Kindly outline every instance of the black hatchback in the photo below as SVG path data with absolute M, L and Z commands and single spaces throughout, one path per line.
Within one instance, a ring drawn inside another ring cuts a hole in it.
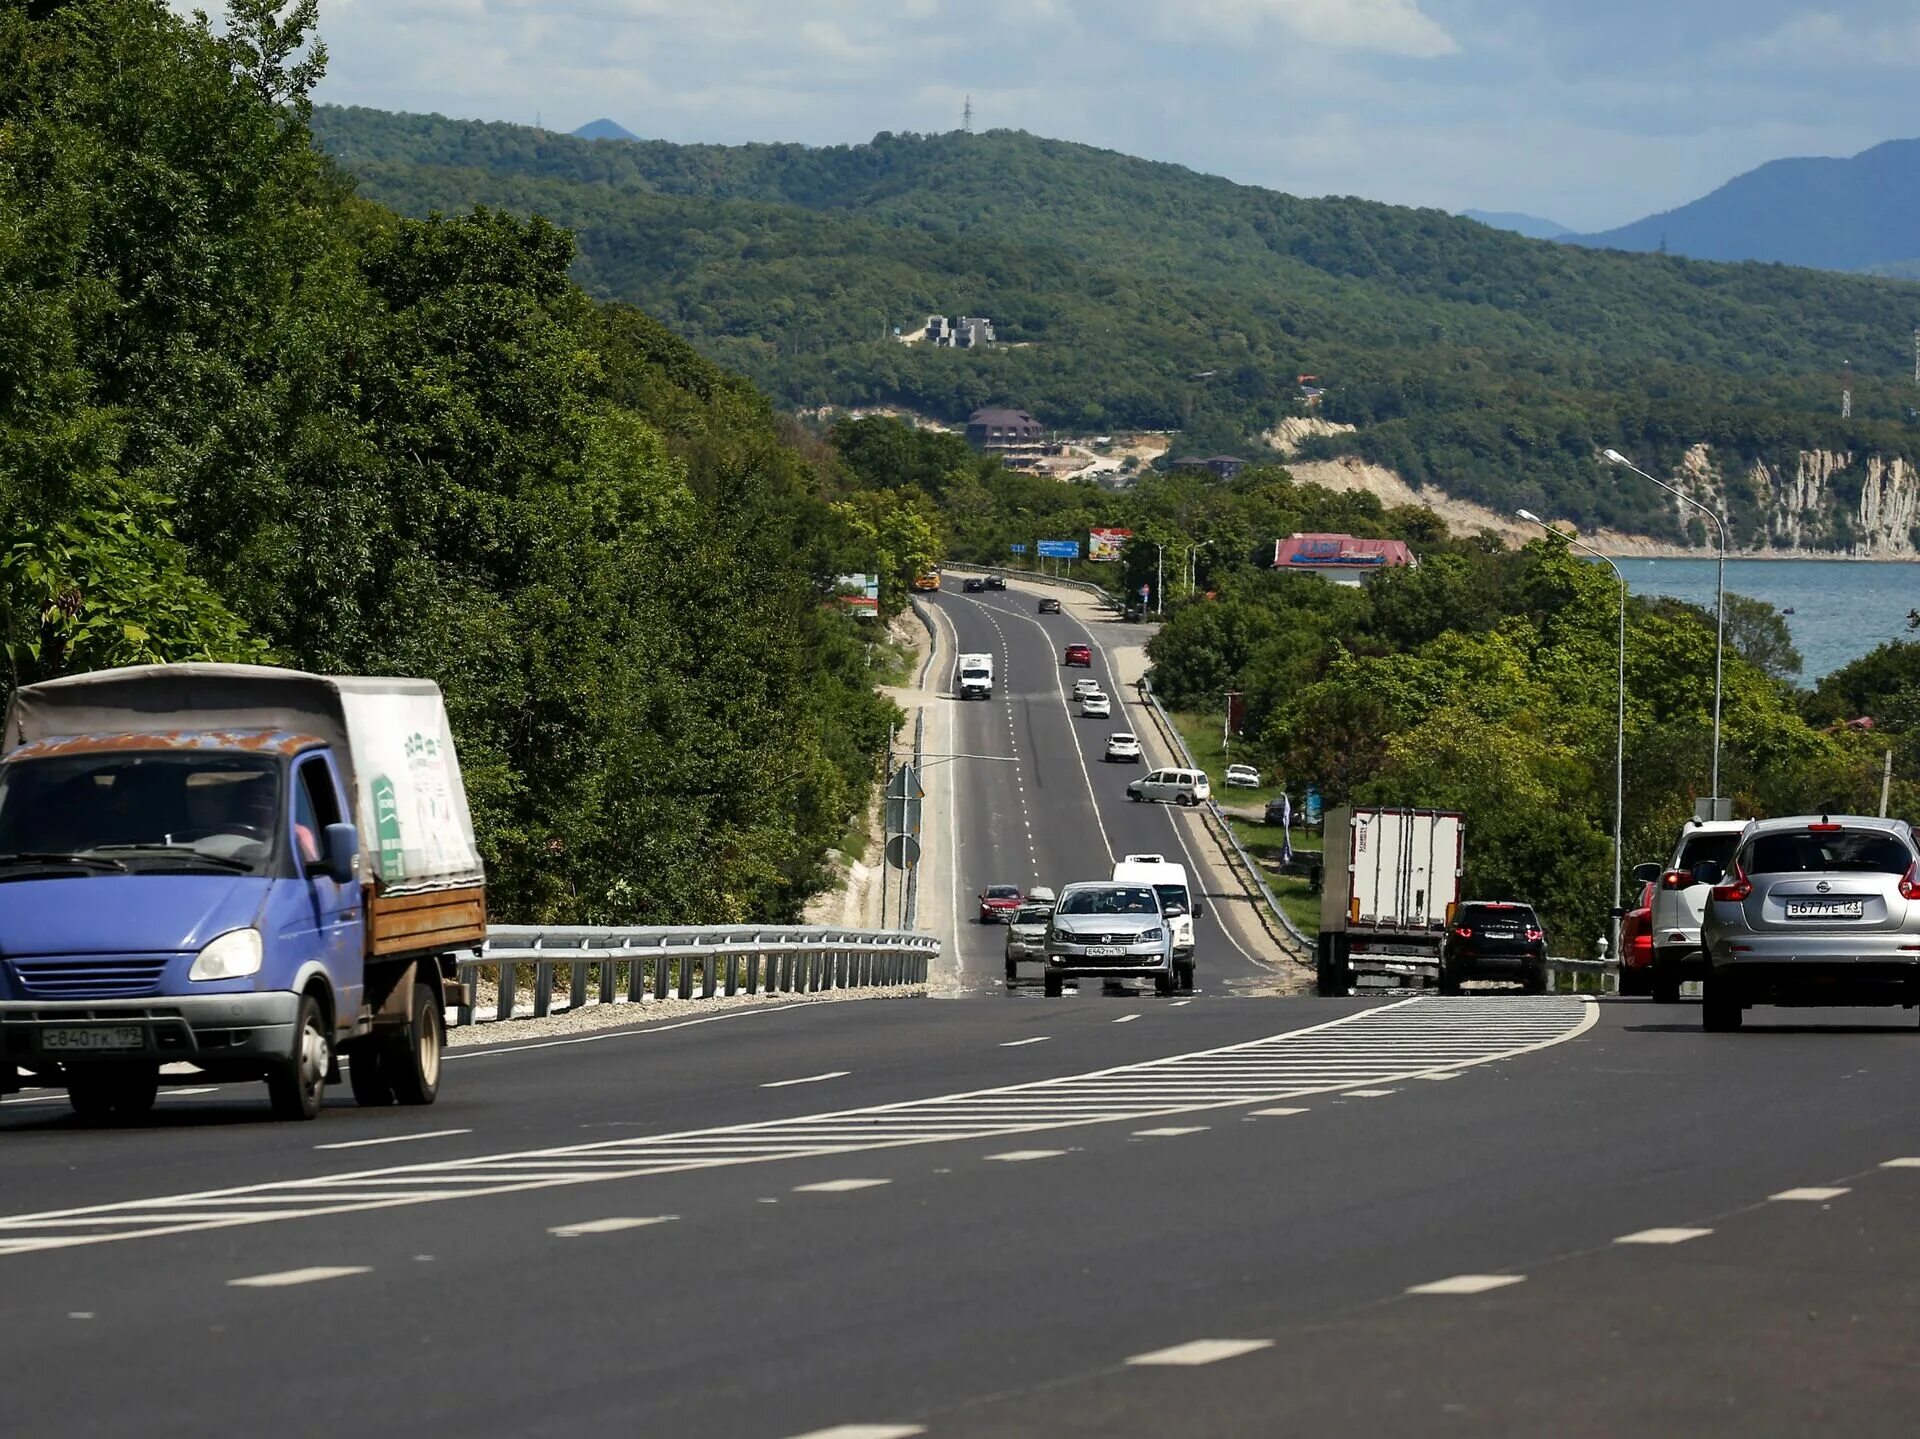
M 1544 929 L 1532 906 L 1515 902 L 1463 902 L 1456 908 L 1443 949 L 1439 979 L 1441 994 L 1459 994 L 1462 982 L 1472 979 L 1517 980 L 1528 994 L 1546 992 L 1548 951 Z

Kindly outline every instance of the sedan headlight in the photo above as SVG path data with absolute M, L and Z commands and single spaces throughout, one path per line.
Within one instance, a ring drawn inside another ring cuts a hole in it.
M 1054 928 L 1050 936 L 1056 943 L 1071 943 L 1074 939 L 1073 933 L 1067 929 Z
M 189 979 L 195 981 L 209 981 L 241 978 L 257 973 L 263 964 L 263 946 L 261 934 L 257 929 L 249 927 L 230 931 L 219 936 L 205 946 L 196 957 L 190 970 Z
M 1163 941 L 1165 937 L 1165 930 L 1157 927 L 1140 932 L 1136 939 L 1138 943 L 1157 943 Z

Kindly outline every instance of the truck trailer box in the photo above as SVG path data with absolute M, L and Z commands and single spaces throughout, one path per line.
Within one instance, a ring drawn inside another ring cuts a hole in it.
M 1317 968 L 1318 988 L 1323 995 L 1345 995 L 1353 985 L 1355 973 L 1369 971 L 1390 975 L 1437 974 L 1449 923 L 1459 901 L 1465 838 L 1464 818 L 1459 813 L 1421 809 L 1346 807 L 1329 812 L 1325 820 L 1322 919 Z

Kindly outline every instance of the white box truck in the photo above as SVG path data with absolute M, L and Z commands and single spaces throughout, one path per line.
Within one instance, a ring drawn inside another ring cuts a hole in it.
M 1184 866 L 1168 861 L 1162 853 L 1127 854 L 1114 865 L 1112 879 L 1117 882 L 1151 885 L 1157 892 L 1170 920 L 1174 950 L 1174 963 L 1179 987 L 1188 993 L 1194 989 L 1196 964 L 1194 918 L 1205 913 L 1204 903 L 1190 886 Z
M 1459 813 L 1419 809 L 1352 807 L 1330 811 L 1325 822 L 1325 862 L 1317 969 L 1318 992 L 1324 996 L 1347 995 L 1361 972 L 1392 977 L 1425 976 L 1437 982 L 1441 953 L 1460 893 L 1465 826 Z
M 961 699 L 991 699 L 993 687 L 993 658 L 989 653 L 961 654 L 956 665 L 956 692 Z

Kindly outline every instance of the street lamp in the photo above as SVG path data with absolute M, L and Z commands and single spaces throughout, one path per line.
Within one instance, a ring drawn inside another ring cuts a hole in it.
M 1641 470 L 1617 450 L 1609 449 L 1604 452 L 1606 460 L 1626 468 L 1706 515 L 1714 523 L 1718 545 L 1716 612 L 1716 640 L 1712 767 L 1712 793 L 1716 808 L 1719 799 L 1722 693 L 1725 620 L 1725 585 L 1726 539 L 1724 523 L 1716 512 L 1675 487 Z
M 1614 882 L 1611 918 L 1612 950 L 1618 962 L 1624 964 L 1625 958 L 1620 949 L 1621 931 L 1623 870 L 1622 861 L 1624 774 L 1625 641 L 1626 606 L 1628 587 L 1623 573 L 1613 559 L 1592 545 L 1555 528 L 1527 509 L 1517 510 L 1519 518 L 1539 526 L 1562 541 L 1598 557 L 1612 569 L 1619 584 L 1619 619 L 1617 675 L 1616 784 L 1613 838 Z
M 1166 546 L 1164 542 L 1150 542 L 1155 544 L 1158 553 L 1157 558 L 1156 584 L 1154 594 L 1155 616 L 1163 615 L 1164 579 L 1164 553 Z
M 1189 545 L 1188 566 L 1188 574 L 1189 598 L 1197 591 L 1197 555 L 1200 550 L 1210 546 L 1213 541 L 1203 541 Z

